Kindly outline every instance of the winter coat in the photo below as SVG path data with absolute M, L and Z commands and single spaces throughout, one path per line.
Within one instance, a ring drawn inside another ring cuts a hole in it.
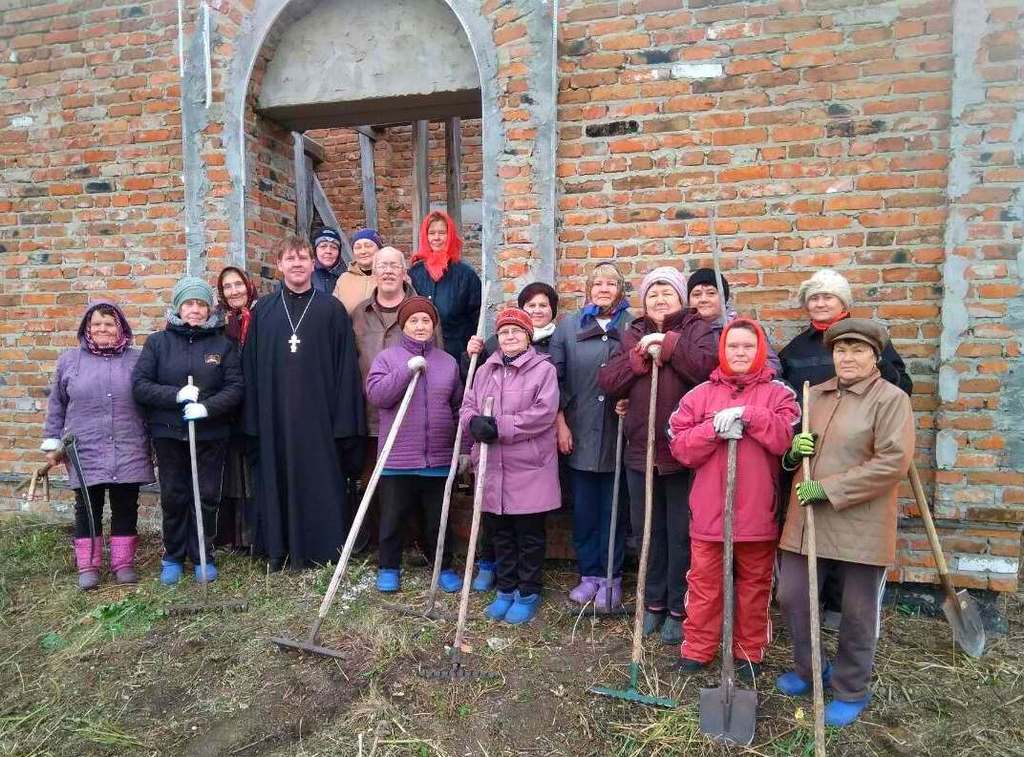
M 243 399 L 244 387 L 238 346 L 222 332 L 218 313 L 201 326 L 192 327 L 170 312 L 166 329 L 149 335 L 133 373 L 133 392 L 136 402 L 144 408 L 150 435 L 154 438 L 187 439 L 187 424 L 182 418 L 183 405 L 177 404 L 176 395 L 191 374 L 195 385 L 199 387 L 199 402 L 205 405 L 209 417 L 196 422 L 196 440 L 228 439 L 235 414 Z
M 421 355 L 426 362 L 386 463 L 386 468 L 417 469 L 451 465 L 458 410 L 462 399 L 462 388 L 457 364 L 453 358 L 434 344 L 420 342 L 402 333 L 398 344 L 381 351 L 374 360 L 365 381 L 365 390 L 368 403 L 379 410 L 380 423 L 377 454 L 380 454 L 413 374 L 407 366 L 408 359 Z
M 673 455 L 682 465 L 695 470 L 690 495 L 690 536 L 695 539 L 721 542 L 724 538 L 723 519 L 727 466 L 728 442 L 719 438 L 711 424 L 715 413 L 726 408 L 743 406 L 743 436 L 737 444 L 733 537 L 735 541 L 774 541 L 778 535 L 777 511 L 780 458 L 789 448 L 800 413 L 795 393 L 788 385 L 775 379 L 773 369 L 766 367 L 755 373 L 727 377 L 719 368 L 713 371 L 709 380 L 696 387 L 684 396 L 669 422 L 670 447 Z
M 427 271 L 424 263 L 420 261 L 410 268 L 409 277 L 415 291 L 431 300 L 438 311 L 442 324 L 444 347 L 457 361 L 465 351 L 470 336 L 476 333 L 481 304 L 481 283 L 479 277 L 472 267 L 462 262 L 451 262 L 439 282 L 434 282 Z
M 796 392 L 800 395 L 804 381 L 809 381 L 812 387 L 822 383 L 835 376 L 835 371 L 832 353 L 824 343 L 824 332 L 810 326 L 791 340 L 778 354 L 783 367 L 780 377 L 792 386 Z M 908 395 L 912 394 L 913 382 L 907 373 L 905 363 L 890 343 L 886 346 L 881 355 L 880 371 L 883 378 L 901 389 Z
M 364 299 L 351 313 L 353 331 L 355 336 L 359 367 L 364 383 L 373 362 L 380 352 L 399 343 L 403 333 L 397 322 L 397 308 L 385 312 L 378 303 L 376 297 L 376 288 L 372 288 L 368 298 Z M 379 418 L 377 408 L 371 403 L 367 402 L 366 411 L 368 436 L 378 436 Z M 440 335 L 440 329 L 435 329 L 434 344 L 439 347 L 443 347 Z M 407 283 L 405 289 L 405 299 L 416 294 Z
M 372 275 L 363 271 L 355 261 L 348 265 L 348 270 L 340 275 L 333 290 L 334 297 L 341 301 L 351 316 L 358 306 L 373 295 L 376 285 L 376 280 Z
M 573 438 L 573 451 L 565 458 L 569 467 L 581 471 L 603 473 L 614 472 L 618 422 L 613 402 L 598 385 L 598 373 L 621 348 L 622 332 L 613 323 L 629 323 L 629 311 L 623 311 L 616 322 L 609 323 L 607 333 L 595 319 L 589 319 L 583 324 L 579 313 L 568 316 L 560 322 L 552 338 L 550 355 L 558 375 L 560 394 L 560 405 Z
M 669 449 L 667 430 L 668 419 L 685 393 L 708 378 L 718 361 L 718 344 L 713 329 L 693 309 L 685 308 L 665 319 L 664 330 L 666 334 L 662 347 L 655 421 L 655 471 L 661 475 L 677 472 L 682 468 Z M 598 384 L 613 405 L 619 399 L 628 398 L 630 402 L 624 425 L 626 442 L 625 463 L 631 470 L 645 470 L 648 416 L 651 381 L 651 360 L 636 349 L 642 336 L 659 331 L 653 321 L 643 316 L 633 321 L 623 335 L 620 352 L 612 356 L 599 372 Z
M 810 458 L 810 478 L 821 483 L 829 500 L 828 504 L 815 504 L 815 526 L 817 553 L 819 557 L 878 566 L 894 565 L 898 511 L 897 506 L 897 487 L 906 478 L 915 448 L 914 418 L 908 396 L 876 373 L 847 388 L 840 389 L 835 377 L 810 389 L 810 431 L 818 435 L 815 455 Z M 803 554 L 806 550 L 803 508 L 796 498 L 796 484 L 803 480 L 802 470 L 797 470 L 779 548 Z
M 483 349 L 478 358 L 477 365 L 480 366 L 495 352 L 499 349 L 497 335 L 492 335 L 485 340 Z M 542 354 L 550 354 L 550 345 L 553 338 L 554 334 L 532 342 L 532 345 L 536 351 Z M 468 374 L 471 357 L 468 353 L 464 351 L 460 359 L 460 373 L 463 383 L 465 384 Z
M 531 514 L 557 509 L 561 506 L 555 424 L 558 408 L 558 388 L 556 371 L 548 358 L 531 347 L 506 366 L 500 351 L 491 355 L 478 371 L 459 414 L 465 439 L 472 441 L 468 426 L 473 416 L 483 414 L 486 397 L 495 398 L 491 415 L 497 420 L 498 439 L 490 445 L 484 488 L 483 511 L 495 514 Z M 477 463 L 481 445 L 473 441 L 472 449 L 473 463 Z
M 339 253 L 338 259 L 334 265 L 329 268 L 325 266 L 314 256 L 314 269 L 311 280 L 312 286 L 318 291 L 330 295 L 334 293 L 339 278 L 345 270 L 346 266 L 343 256 Z
M 87 486 L 110 483 L 151 483 L 155 480 L 148 436 L 142 414 L 132 395 L 132 372 L 140 356 L 140 351 L 130 346 L 119 355 L 102 356 L 94 354 L 85 347 L 85 332 L 94 309 L 103 304 L 115 309 L 130 345 L 133 333 L 121 310 L 110 302 L 91 303 L 83 317 L 78 332 L 80 347 L 64 351 L 58 358 L 54 379 L 49 395 L 44 437 L 59 439 L 71 432 L 76 436 L 78 452 Z M 66 466 L 71 488 L 79 488 L 81 483 L 69 461 Z

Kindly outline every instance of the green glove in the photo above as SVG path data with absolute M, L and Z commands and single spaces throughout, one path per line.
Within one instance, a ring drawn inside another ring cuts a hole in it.
M 814 480 L 807 480 L 799 483 L 796 490 L 799 503 L 803 506 L 806 506 L 816 501 L 828 502 L 827 495 L 821 483 Z
M 787 469 L 793 470 L 799 465 L 802 458 L 814 456 L 815 450 L 815 435 L 811 433 L 799 433 L 794 436 L 790 450 L 785 454 L 784 461 Z

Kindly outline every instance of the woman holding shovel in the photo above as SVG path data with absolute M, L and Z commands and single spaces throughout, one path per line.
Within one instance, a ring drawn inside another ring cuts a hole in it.
M 70 433 L 75 435 L 77 451 L 86 480 L 80 481 L 72 465 L 67 466 L 70 484 L 75 493 L 74 553 L 79 574 L 79 587 L 85 591 L 99 585 L 103 551 L 102 520 L 104 498 L 110 498 L 110 568 L 119 584 L 137 583 L 134 560 L 138 542 L 137 520 L 139 486 L 155 480 L 144 420 L 132 396 L 131 372 L 139 359 L 139 351 L 132 347 L 132 330 L 121 309 L 109 302 L 95 302 L 87 308 L 78 328 L 79 347 L 61 353 L 48 400 L 48 408 L 41 448 L 51 466 L 57 465 L 63 457 L 61 438 Z M 86 493 L 93 512 L 87 512 Z
M 830 664 L 822 660 L 823 681 L 832 688 L 834 698 L 825 708 L 825 725 L 845 726 L 857 719 L 870 700 L 869 686 L 880 625 L 880 608 L 888 565 L 894 564 L 898 510 L 896 489 L 906 477 L 915 448 L 914 417 L 907 394 L 882 377 L 879 366 L 890 340 L 885 327 L 869 319 L 842 319 L 824 332 L 824 342 L 832 351 L 836 376 L 810 389 L 809 433 L 797 434 L 782 464 L 792 471 L 808 456 L 810 477 L 797 472 L 781 540 L 779 598 L 793 642 L 795 669 L 777 678 L 777 688 L 784 694 L 797 697 L 811 691 L 811 639 L 810 616 L 809 586 L 804 508 L 813 506 L 819 568 L 832 569 L 840 576 L 842 617 L 836 659 Z
M 425 297 L 413 296 L 403 302 L 397 311 L 397 323 L 402 332 L 399 344 L 385 349 L 374 359 L 365 381 L 366 400 L 379 410 L 380 433 L 377 440 L 382 449 L 413 375 L 418 371 L 421 375 L 382 472 L 379 486 L 380 510 L 378 591 L 394 592 L 399 590 L 404 529 L 409 515 L 418 519 L 426 553 L 434 556 L 439 529 L 443 494 L 453 452 L 457 416 L 462 397 L 462 388 L 458 366 L 454 358 L 435 344 L 435 332 L 440 326 L 436 307 Z M 450 539 L 446 538 L 439 581 L 441 590 L 451 593 L 461 589 L 462 579 L 450 566 Z
M 207 561 L 205 576 L 201 569 L 192 485 L 192 464 L 197 466 L 205 534 L 210 538 L 217 532 L 216 521 L 226 451 L 234 414 L 243 399 L 244 387 L 237 345 L 223 333 L 221 316 L 214 308 L 214 290 L 205 280 L 187 275 L 175 285 L 165 329 L 149 335 L 133 374 L 133 395 L 144 411 L 156 454 L 159 473 L 164 549 L 160 582 L 169 586 L 181 580 L 185 558 L 192 560 L 197 581 L 214 581 L 218 574 L 212 561 Z M 188 423 L 197 420 L 197 457 L 193 460 L 189 452 Z
M 658 359 L 660 368 L 655 423 L 655 466 L 650 551 L 645 597 L 647 604 L 642 630 L 645 636 L 660 631 L 663 644 L 680 644 L 682 631 L 683 603 L 690 560 L 688 495 L 691 475 L 671 454 L 667 433 L 668 419 L 685 393 L 708 378 L 718 361 L 717 341 L 711 326 L 692 309 L 685 307 L 687 285 L 681 273 L 673 267 L 658 267 L 645 276 L 639 290 L 644 314 L 632 322 L 623 335 L 621 351 L 609 359 L 598 375 L 598 384 L 605 393 L 605 402 L 629 399 L 624 431 L 627 443 L 625 460 L 633 533 L 642 533 L 646 495 L 644 478 L 652 361 Z
M 612 401 L 607 401 L 598 384 L 598 372 L 620 348 L 623 328 L 630 322 L 624 277 L 612 264 L 603 263 L 596 266 L 587 281 L 586 290 L 587 300 L 580 312 L 564 319 L 559 325 L 552 339 L 550 355 L 558 374 L 561 412 L 557 424 L 558 446 L 567 463 L 573 506 L 573 539 L 581 581 L 570 593 L 570 599 L 580 605 L 594 601 L 599 610 L 607 611 L 621 606 L 621 579 L 625 534 L 624 522 L 617 524 L 611 570 L 612 582 L 609 588 L 607 558 L 616 465 L 622 463 L 616 459 L 618 421 Z
M 495 550 L 497 595 L 485 611 L 486 617 L 516 625 L 530 621 L 539 609 L 546 541 L 545 526 L 547 512 L 561 507 L 555 431 L 559 400 L 557 373 L 549 359 L 532 348 L 533 324 L 527 312 L 510 307 L 498 314 L 496 325 L 499 349 L 480 367 L 460 412 L 460 421 L 474 440 L 473 456 L 478 459 L 481 446 L 489 443 L 489 463 L 485 473 L 483 513 Z M 486 398 L 493 398 L 492 414 L 482 415 Z
M 774 377 L 774 371 L 767 363 L 768 343 L 760 324 L 742 317 L 727 324 L 719 342 L 719 366 L 707 381 L 686 394 L 670 420 L 671 452 L 680 463 L 695 470 L 690 496 L 691 560 L 681 656 L 675 670 L 686 673 L 698 672 L 715 658 L 722 630 L 723 503 L 727 480 L 727 441 L 736 438 L 738 479 L 734 483 L 734 559 L 735 593 L 733 651 L 738 661 L 737 676 L 749 682 L 756 676 L 771 638 L 768 614 L 778 531 L 777 510 L 780 456 L 788 450 L 800 412 L 794 391 Z

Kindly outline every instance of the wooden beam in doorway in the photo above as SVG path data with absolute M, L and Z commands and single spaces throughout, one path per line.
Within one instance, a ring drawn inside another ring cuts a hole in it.
M 305 153 L 311 157 L 315 165 L 325 162 L 326 157 L 325 149 L 322 145 L 305 134 L 302 134 L 304 149 Z
M 378 134 L 372 127 L 368 126 L 358 126 L 354 128 L 359 134 L 364 136 L 374 142 L 378 139 Z
M 312 169 L 312 159 L 306 155 L 303 134 L 296 132 L 292 132 L 295 182 L 295 221 L 297 234 L 308 239 L 311 231 L 312 215 L 312 180 L 314 176 Z
M 375 180 L 374 151 L 374 141 L 361 130 L 359 130 L 360 161 L 363 198 L 366 224 L 369 228 L 378 229 L 377 198 Z
M 457 229 L 462 227 L 461 167 L 461 118 L 453 117 L 446 120 L 445 129 L 446 188 L 446 200 L 448 213 L 452 218 Z
M 353 258 L 350 243 L 345 232 L 341 227 L 327 197 L 319 178 L 313 175 L 312 180 L 312 202 L 324 225 L 338 230 L 342 241 L 341 253 L 346 262 L 351 262 Z
M 412 219 L 413 223 L 412 234 L 412 249 L 415 250 L 418 245 L 419 227 L 429 211 L 428 156 L 428 121 L 424 120 L 414 121 L 412 133 L 413 175 Z

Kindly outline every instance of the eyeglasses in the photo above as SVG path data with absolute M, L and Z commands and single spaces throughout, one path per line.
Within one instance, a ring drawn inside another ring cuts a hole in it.
M 384 271 L 400 271 L 404 270 L 404 266 L 399 263 L 389 263 L 385 262 L 383 263 L 379 263 L 374 266 L 375 270 Z

